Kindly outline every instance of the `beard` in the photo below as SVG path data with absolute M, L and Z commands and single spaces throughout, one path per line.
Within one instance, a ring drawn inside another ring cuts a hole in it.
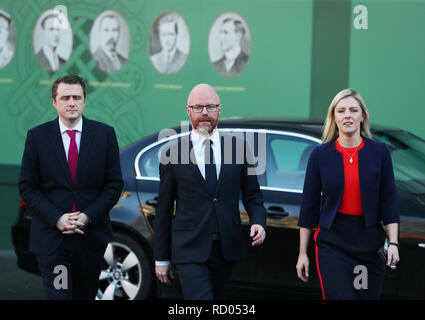
M 201 135 L 206 136 L 210 135 L 210 134 L 213 130 L 210 129 L 210 127 L 198 127 L 197 130 Z
M 197 130 L 203 133 L 208 134 L 212 133 L 216 127 L 218 122 L 213 119 L 207 117 L 203 117 L 193 123 L 193 127 Z M 201 122 L 204 121 L 207 120 L 210 122 Z
M 116 45 L 116 41 L 112 38 L 110 38 L 105 44 L 104 46 L 107 50 L 112 52 L 115 51 Z

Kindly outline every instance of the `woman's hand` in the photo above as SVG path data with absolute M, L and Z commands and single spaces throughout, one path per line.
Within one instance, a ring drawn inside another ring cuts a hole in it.
M 296 267 L 298 277 L 304 282 L 308 282 L 309 278 L 309 259 L 306 253 L 300 253 L 298 259 Z
M 387 266 L 390 266 L 391 262 L 395 263 L 396 264 L 400 261 L 398 247 L 394 245 L 389 245 L 387 249 L 387 256 L 388 260 L 387 261 Z

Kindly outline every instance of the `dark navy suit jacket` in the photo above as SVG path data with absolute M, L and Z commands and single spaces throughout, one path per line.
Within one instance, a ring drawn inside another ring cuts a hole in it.
M 314 228 L 318 226 L 330 229 L 341 203 L 344 190 L 344 179 L 343 156 L 335 147 L 335 140 L 318 146 L 312 152 L 308 163 L 304 185 L 300 215 L 298 225 L 305 228 Z M 399 223 L 399 214 L 391 155 L 384 143 L 364 138 L 364 147 L 358 151 L 359 178 L 362 204 L 364 212 L 365 226 L 369 227 L 381 221 L 386 225 L 390 223 Z
M 30 251 L 36 254 L 48 255 L 54 252 L 60 245 L 65 236 L 56 226 L 57 220 L 65 213 L 71 212 L 72 205 L 75 201 L 77 211 L 83 212 L 89 217 L 90 222 L 84 229 L 87 245 L 95 249 L 105 246 L 112 238 L 112 230 L 109 215 L 109 211 L 119 199 L 123 184 L 119 156 L 119 151 L 114 129 L 102 123 L 83 117 L 83 124 L 75 184 L 72 182 L 60 131 L 58 119 L 40 125 L 28 131 L 22 162 L 19 184 L 19 190 L 22 198 L 26 203 L 32 215 L 30 238 Z
M 215 227 L 214 208 L 217 216 L 223 256 L 228 261 L 235 261 L 240 258 L 242 246 L 241 223 L 239 207 L 239 197 L 242 193 L 242 201 L 250 219 L 250 224 L 259 224 L 266 228 L 266 213 L 263 203 L 263 198 L 256 175 L 248 175 L 247 170 L 250 166 L 245 159 L 239 165 L 234 157 L 230 164 L 224 162 L 224 139 L 221 133 L 221 168 L 215 191 L 212 195 L 208 189 L 207 184 L 196 163 L 190 162 L 186 164 L 180 160 L 175 164 L 160 164 L 160 177 L 159 196 L 154 223 L 154 260 L 159 261 L 170 260 L 174 263 L 204 263 L 210 255 Z M 185 153 L 182 141 L 186 144 L 189 154 L 193 147 L 189 136 L 180 139 L 174 146 Z M 236 157 L 235 142 L 232 147 L 232 155 Z M 176 211 L 173 217 L 174 202 L 176 202 Z M 170 154 L 169 150 L 166 154 Z

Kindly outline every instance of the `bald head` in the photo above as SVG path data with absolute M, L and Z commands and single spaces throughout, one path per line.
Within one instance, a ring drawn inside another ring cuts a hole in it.
M 210 85 L 206 84 L 197 84 L 191 91 L 188 97 L 187 105 L 201 105 L 220 104 L 220 99 L 217 93 L 216 92 Z
M 195 130 L 200 134 L 205 136 L 212 135 L 217 127 L 218 120 L 221 110 L 220 98 L 214 89 L 210 85 L 206 84 L 197 84 L 191 91 L 188 98 L 188 103 L 186 107 L 187 112 L 191 120 L 192 125 Z M 201 112 L 196 112 L 191 108 L 196 106 L 199 107 L 204 107 Z M 206 106 L 215 108 L 213 112 L 211 109 L 208 113 Z

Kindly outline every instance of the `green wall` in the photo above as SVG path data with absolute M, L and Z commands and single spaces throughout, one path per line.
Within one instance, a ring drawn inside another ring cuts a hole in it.
M 15 23 L 17 41 L 15 54 L 11 62 L 0 71 L 0 199 L 7 207 L 0 220 L 0 247 L 10 248 L 10 225 L 16 216 L 19 200 L 16 186 L 26 133 L 29 128 L 54 118 L 56 114 L 50 100 L 50 85 L 53 80 L 68 73 L 81 74 L 89 84 L 85 116 L 114 125 L 121 147 L 161 129 L 177 125 L 188 118 L 184 108 L 189 90 L 199 82 L 209 83 L 217 89 L 223 104 L 222 116 L 258 116 L 324 119 L 329 103 L 338 91 L 347 87 L 355 88 L 362 94 L 370 111 L 372 123 L 387 124 L 406 129 L 425 139 L 425 128 L 419 120 L 425 116 L 423 85 L 425 70 L 425 0 L 366 0 L 140 0 L 63 0 L 60 4 L 67 7 L 69 21 L 73 32 L 72 53 L 64 68 L 51 75 L 38 64 L 33 51 L 33 34 L 37 20 L 44 11 L 57 5 L 57 1 L 45 0 L 1 0 L 0 7 L 11 15 Z M 226 78 L 219 75 L 211 65 L 208 52 L 208 37 L 213 24 L 223 12 L 236 12 L 248 23 L 252 38 L 250 59 L 244 71 L 236 77 Z M 155 70 L 149 58 L 149 34 L 156 18 L 166 11 L 175 11 L 183 18 L 189 30 L 190 48 L 188 59 L 180 72 L 170 76 L 162 75 Z M 90 52 L 90 31 L 97 16 L 106 9 L 116 10 L 126 19 L 130 33 L 130 49 L 128 61 L 118 73 L 107 75 L 97 69 Z M 365 5 L 367 9 L 368 30 L 357 30 L 353 23 L 357 15 L 353 11 L 357 5 Z
M 359 4 L 366 4 L 368 9 L 369 23 L 367 30 L 356 30 L 352 28 L 351 34 L 349 66 L 350 70 L 349 85 L 359 91 L 367 103 L 373 123 L 390 125 L 408 130 L 425 139 L 425 127 L 422 120 L 425 116 L 425 97 L 424 93 L 425 75 L 425 1 L 421 0 L 387 1 L 379 0 L 357 1 L 353 2 L 353 7 Z
M 102 121 L 114 126 L 121 147 L 158 130 L 180 124 L 180 120 L 188 120 L 184 107 L 190 90 L 196 83 L 205 82 L 217 87 L 222 100 L 223 108 L 222 116 L 247 115 L 280 115 L 309 117 L 312 16 L 312 1 L 280 1 L 262 0 L 260 13 L 258 0 L 202 1 L 197 0 L 149 1 L 138 0 L 104 1 L 95 0 L 62 2 L 68 9 L 68 16 L 73 32 L 73 52 L 64 69 L 52 75 L 43 70 L 36 61 L 32 48 L 33 29 L 38 18 L 43 11 L 55 5 L 57 1 L 2 0 L 0 7 L 11 14 L 16 23 L 18 44 L 15 57 L 7 67 L 0 70 L 0 103 L 1 107 L 0 134 L 2 138 L 0 148 L 9 151 L 0 153 L 0 164 L 20 164 L 27 129 L 55 117 L 55 111 L 50 100 L 50 87 L 52 80 L 68 73 L 80 73 L 89 83 L 85 113 L 87 117 Z M 234 78 L 224 78 L 217 74 L 209 61 L 207 40 L 211 26 L 217 17 L 225 11 L 234 11 L 241 15 L 248 24 L 252 35 L 252 51 L 247 67 L 240 75 Z M 174 76 L 163 76 L 155 70 L 149 59 L 148 38 L 150 28 L 157 15 L 168 10 L 176 11 L 184 18 L 190 33 L 190 54 L 184 68 Z M 129 25 L 131 37 L 131 48 L 128 62 L 119 72 L 108 76 L 99 71 L 92 60 L 89 48 L 89 34 L 95 18 L 105 9 L 115 9 L 125 17 Z

